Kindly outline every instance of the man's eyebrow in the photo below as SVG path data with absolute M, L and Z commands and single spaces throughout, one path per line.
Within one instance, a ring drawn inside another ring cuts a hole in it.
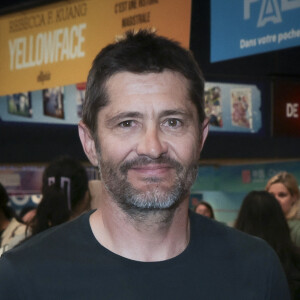
M 122 112 L 112 117 L 105 121 L 105 124 L 108 126 L 112 126 L 122 120 L 129 118 L 142 118 L 143 116 L 143 114 L 139 112 L 131 111 L 127 112 Z
M 175 109 L 177 110 L 166 110 L 160 113 L 160 118 L 169 116 L 174 115 L 186 117 L 192 117 L 192 114 L 189 112 L 185 110 L 177 109 L 179 110 Z

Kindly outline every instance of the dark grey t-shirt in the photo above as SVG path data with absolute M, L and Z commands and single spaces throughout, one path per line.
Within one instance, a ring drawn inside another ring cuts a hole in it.
M 252 299 L 289 300 L 289 294 L 288 287 L 284 273 L 275 252 L 261 239 L 255 238 L 202 216 L 190 212 L 191 228 L 191 237 L 190 242 L 186 250 L 176 257 L 162 262 L 140 262 L 127 259 L 113 253 L 100 245 L 94 237 L 89 224 L 90 212 L 73 221 L 48 230 L 34 237 L 3 255 L 0 260 L 0 299 L 20 299 L 24 300 L 41 299 L 89 299 L 120 299 L 124 300 L 143 299 L 167 299 L 244 300 Z

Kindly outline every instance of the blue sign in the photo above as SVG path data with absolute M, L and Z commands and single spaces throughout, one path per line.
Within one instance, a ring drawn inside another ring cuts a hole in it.
M 211 0 L 211 62 L 215 62 L 235 58 L 292 47 L 300 46 L 300 0 L 225 0 Z

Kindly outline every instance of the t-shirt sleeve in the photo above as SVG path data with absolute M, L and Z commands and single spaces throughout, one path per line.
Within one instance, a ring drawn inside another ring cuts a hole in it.
M 270 272 L 268 288 L 268 294 L 270 295 L 267 295 L 266 299 L 271 300 L 289 300 L 291 299 L 290 292 L 286 276 L 283 269 L 280 261 L 276 253 L 272 251 L 270 253 L 269 266 Z
M 5 254 L 0 258 L 0 297 L 1 299 L 10 300 L 17 300 L 22 299 L 20 296 L 20 283 L 18 279 L 18 274 L 16 274 L 13 267 L 10 262 L 6 257 Z

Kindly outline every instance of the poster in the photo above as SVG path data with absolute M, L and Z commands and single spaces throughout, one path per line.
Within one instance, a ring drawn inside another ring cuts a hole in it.
M 9 114 L 14 115 L 31 118 L 32 116 L 31 92 L 23 92 L 25 93 L 20 93 L 16 94 L 8 95 L 7 100 L 7 110 Z
M 44 115 L 46 116 L 50 116 L 55 118 L 64 119 L 64 96 L 63 87 L 53 87 L 55 88 L 43 89 L 42 93 L 43 101 L 43 107 Z
M 228 132 L 249 133 L 253 134 L 258 133 L 262 127 L 261 96 L 261 91 L 256 85 L 250 84 L 227 83 L 215 82 L 205 82 L 205 110 L 206 116 L 209 120 L 209 130 L 212 132 Z
M 252 104 L 251 89 L 247 88 L 242 88 L 238 89 L 232 89 L 231 92 L 231 113 L 232 125 L 245 128 L 252 129 Z
M 80 117 L 81 119 L 82 115 L 83 102 L 85 98 L 86 87 L 86 83 L 78 83 L 80 84 L 76 84 L 77 93 L 76 94 L 77 115 L 79 119 Z
M 155 30 L 161 35 L 177 40 L 185 47 L 189 47 L 191 12 L 191 0 L 153 0 L 149 1 L 133 0 L 124 1 L 116 0 L 66 0 L 26 10 L 16 13 L 0 16 L 0 61 L 1 65 L 0 72 L 0 95 L 6 95 L 23 92 L 33 91 L 85 82 L 94 57 L 106 45 L 113 42 L 128 30 L 135 30 L 141 28 L 149 28 Z
M 216 85 L 217 86 L 208 87 L 205 91 L 205 113 L 209 120 L 209 124 L 213 126 L 220 127 L 224 126 L 223 125 L 222 114 L 222 105 L 221 90 L 220 86 Z

